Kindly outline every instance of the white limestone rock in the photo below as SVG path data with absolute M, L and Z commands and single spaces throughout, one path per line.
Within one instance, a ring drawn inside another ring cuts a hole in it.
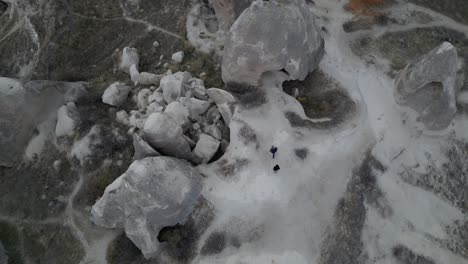
M 112 84 L 105 90 L 103 96 L 102 94 L 102 99 L 103 103 L 114 106 L 121 106 L 126 100 L 131 89 L 131 88 L 122 83 L 118 82 L 116 82 Z
M 129 119 L 130 126 L 135 127 L 139 129 L 143 129 L 144 125 L 146 121 L 146 116 L 139 112 L 136 112 L 132 114 Z
M 146 72 L 142 72 L 139 74 L 139 78 L 138 83 L 141 85 L 152 85 L 159 86 L 161 81 L 162 75 L 159 75 L 151 73 Z
M 324 53 L 324 41 L 320 32 L 320 28 L 315 22 L 315 17 L 304 0 L 271 0 L 269 1 L 254 1 L 239 17 L 231 27 L 225 44 L 222 65 L 222 78 L 225 83 L 234 82 L 240 82 L 254 86 L 258 86 L 262 74 L 269 71 L 279 71 L 283 69 L 288 73 L 290 79 L 297 80 L 303 80 L 308 74 L 316 69 Z
M 140 74 L 138 70 L 136 65 L 132 65 L 130 68 L 130 75 L 132 82 L 136 85 L 138 84 L 140 76 Z
M 139 59 L 138 51 L 136 48 L 126 47 L 123 50 L 120 62 L 120 69 L 127 73 L 128 74 L 130 74 L 130 69 L 132 65 L 135 65 L 137 70 L 138 69 Z
M 151 157 L 160 156 L 160 153 L 158 152 L 152 147 L 142 138 L 136 133 L 133 134 L 133 139 L 134 153 L 133 160 L 137 160 L 142 159 L 147 157 Z
M 235 98 L 229 93 L 223 90 L 216 88 L 211 88 L 206 91 L 210 99 L 212 99 L 215 103 L 218 108 L 218 109 L 222 116 L 225 123 L 229 126 L 230 123 L 233 115 L 233 108 L 232 106 L 235 101 Z
M 196 78 L 192 78 L 187 82 L 189 83 L 188 87 L 193 94 L 194 97 L 198 99 L 205 100 L 207 99 L 206 93 L 206 89 L 204 85 L 204 81 L 200 79 Z
M 212 157 L 214 156 L 218 149 L 220 144 L 220 141 L 206 134 L 201 134 L 199 139 L 193 151 L 195 161 L 196 160 L 201 162 L 199 163 L 206 163 L 211 160 Z
M 151 104 L 153 102 L 157 102 L 161 104 L 161 105 L 166 104 L 166 102 L 163 95 L 162 91 L 155 90 L 148 98 L 148 102 Z
M 216 124 L 210 124 L 212 125 L 208 125 L 204 126 L 203 131 L 207 134 L 208 134 L 218 140 L 222 140 L 222 135 L 220 127 Z
M 185 85 L 191 77 L 190 73 L 186 72 L 179 72 L 165 76 L 161 79 L 160 86 L 162 88 L 165 101 L 169 104 L 185 94 Z
M 186 161 L 168 157 L 150 157 L 134 161 L 125 173 L 107 187 L 103 195 L 91 209 L 91 220 L 98 225 L 109 228 L 124 228 L 126 235 L 141 251 L 147 259 L 156 255 L 160 244 L 157 237 L 163 227 L 185 222 L 192 211 L 199 197 L 202 188 L 198 172 Z
M 146 115 L 148 115 L 148 116 L 153 113 L 160 112 L 162 112 L 164 108 L 161 104 L 156 101 L 155 101 L 150 104 L 149 105 L 146 110 Z
M 145 89 L 140 90 L 137 96 L 138 100 L 137 105 L 140 110 L 142 110 L 146 109 L 149 104 L 149 96 L 152 95 L 152 92 L 148 89 L 145 88 Z
M 124 125 L 130 125 L 129 121 L 129 117 L 128 113 L 124 110 L 119 110 L 121 111 L 116 112 L 116 121 Z
M 464 78 L 463 73 L 463 64 L 461 60 L 458 56 L 456 48 L 446 41 L 442 44 L 405 67 L 398 75 L 395 82 L 395 100 L 399 105 L 406 106 L 416 111 L 419 116 L 419 120 L 430 130 L 440 130 L 446 128 L 451 122 L 457 111 L 456 100 L 456 95 L 462 87 Z
M 179 51 L 179 52 L 174 53 L 171 58 L 172 58 L 172 61 L 178 64 L 182 63 L 184 59 L 184 57 L 185 55 L 183 51 Z
M 143 130 L 146 141 L 162 154 L 179 158 L 190 159 L 191 155 L 190 147 L 184 138 L 182 128 L 172 117 L 165 113 L 152 113 L 145 122 Z
M 181 103 L 177 101 L 174 101 L 167 106 L 164 112 L 166 114 L 173 118 L 173 120 L 183 128 L 185 128 L 189 121 L 188 116 L 189 118 L 189 112 L 187 108 Z
M 180 103 L 188 110 L 189 115 L 191 119 L 194 119 L 199 116 L 203 114 L 207 111 L 210 106 L 210 103 L 206 101 L 201 100 L 194 98 L 181 97 L 180 99 Z
M 57 114 L 57 122 L 55 130 L 56 137 L 68 136 L 72 136 L 79 120 L 79 115 L 78 110 L 74 102 L 70 102 L 58 109 Z

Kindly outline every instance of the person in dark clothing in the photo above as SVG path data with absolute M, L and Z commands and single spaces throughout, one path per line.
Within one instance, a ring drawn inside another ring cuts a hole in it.
M 274 159 L 275 157 L 275 155 L 278 149 L 276 148 L 278 147 L 272 146 L 270 150 L 271 154 L 272 153 Z
M 273 169 L 275 173 L 280 170 L 280 169 L 279 165 L 275 165 Z

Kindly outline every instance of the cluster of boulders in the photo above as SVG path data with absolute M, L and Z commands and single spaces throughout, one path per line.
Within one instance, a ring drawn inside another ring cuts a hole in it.
M 214 157 L 217 152 L 223 153 L 229 142 L 229 125 L 233 113 L 235 100 L 233 96 L 227 92 L 217 88 L 206 89 L 203 80 L 194 77 L 188 72 L 179 72 L 173 73 L 169 71 L 162 75 L 138 71 L 139 56 L 136 49 L 127 47 L 123 51 L 120 67 L 123 71 L 127 72 L 132 80 L 140 89 L 131 87 L 119 82 L 111 84 L 105 91 L 102 97 L 104 103 L 117 107 L 122 106 L 127 100 L 132 90 L 138 91 L 132 96 L 137 108 L 128 113 L 124 110 L 119 110 L 116 114 L 117 121 L 131 127 L 131 132 L 134 136 L 135 159 L 151 156 L 164 155 L 188 160 L 196 164 L 207 163 Z M 178 52 L 173 57 L 177 64 L 181 62 L 184 53 Z
M 157 236 L 162 227 L 184 222 L 200 193 L 199 176 L 190 164 L 201 164 L 210 162 L 217 153 L 223 153 L 229 142 L 229 126 L 233 115 L 235 99 L 231 94 L 223 90 L 215 88 L 206 89 L 202 80 L 194 77 L 188 72 L 169 72 L 161 75 L 145 72 L 140 72 L 138 67 L 139 59 L 137 50 L 133 48 L 124 48 L 120 68 L 129 75 L 136 88 L 118 82 L 111 85 L 106 89 L 102 97 L 103 102 L 112 106 L 124 108 L 129 97 L 134 101 L 136 108 L 128 113 L 124 110 L 116 111 L 116 120 L 130 127 L 129 132 L 133 134 L 135 154 L 134 162 L 127 171 L 106 189 L 104 194 L 92 209 L 92 219 L 96 224 L 110 228 L 123 227 L 127 235 L 143 253 L 147 258 L 157 254 L 159 246 Z M 284 70 L 291 79 L 304 79 L 308 73 L 316 69 L 324 51 L 324 41 L 304 0 L 285 0 L 280 1 L 255 1 L 240 16 L 231 28 L 224 51 L 222 68 L 223 82 L 246 84 L 250 88 L 258 85 L 264 72 Z M 183 60 L 183 53 L 177 53 L 171 57 L 176 64 Z
M 395 84 L 395 100 L 399 105 L 406 106 L 416 111 L 419 120 L 428 130 L 442 130 L 449 126 L 457 111 L 456 98 L 464 83 L 463 63 L 462 59 L 458 56 L 456 48 L 448 42 L 445 42 L 408 65 L 398 74 Z

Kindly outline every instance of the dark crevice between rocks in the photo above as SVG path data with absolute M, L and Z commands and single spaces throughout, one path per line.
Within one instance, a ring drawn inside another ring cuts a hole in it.
M 390 215 L 392 212 L 391 208 L 387 205 L 384 195 L 377 185 L 377 175 L 387 170 L 371 153 L 367 153 L 365 158 L 359 167 L 355 169 L 346 190 L 344 197 L 339 200 L 334 215 L 335 221 L 329 228 L 328 233 L 322 250 L 320 264 L 357 264 L 366 263 L 361 234 L 366 218 L 366 203 L 377 208 L 383 217 Z
M 225 85 L 225 90 L 232 94 L 238 101 L 240 105 L 247 109 L 258 107 L 266 103 L 267 101 L 266 95 L 264 91 L 263 91 L 258 87 L 253 86 L 246 84 L 230 82 Z
M 304 81 L 287 81 L 283 83 L 283 90 L 288 94 L 296 97 L 303 107 L 305 113 L 308 118 L 317 119 L 327 118 L 330 120 L 318 122 L 313 122 L 310 120 L 300 118 L 298 114 L 291 112 L 286 112 L 285 114 L 292 126 L 299 127 L 304 127 L 322 129 L 326 129 L 334 127 L 342 123 L 347 120 L 355 114 L 357 110 L 357 105 L 350 97 L 346 91 L 335 81 L 319 70 L 308 75 Z
M 9 5 L 4 1 L 0 1 L 0 16 L 4 14 L 8 9 Z
M 392 248 L 392 252 L 393 256 L 397 261 L 397 264 L 434 264 L 436 263 L 432 260 L 426 257 L 419 255 L 416 254 L 412 251 L 406 247 L 402 245 L 397 245 Z
M 158 235 L 158 240 L 163 243 L 163 249 L 170 256 L 176 260 L 181 261 L 184 263 L 188 263 L 196 255 L 198 242 L 201 236 L 214 218 L 214 214 L 211 207 L 205 199 L 201 198 L 198 204 L 185 224 L 179 224 L 162 228 Z

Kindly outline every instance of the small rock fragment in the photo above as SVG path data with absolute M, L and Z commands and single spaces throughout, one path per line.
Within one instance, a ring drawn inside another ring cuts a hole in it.
M 112 84 L 105 90 L 105 91 L 102 97 L 102 101 L 107 104 L 109 105 L 116 106 L 120 106 L 124 103 L 127 98 L 131 88 L 122 83 L 117 82 Z
M 220 143 L 220 141 L 206 134 L 201 134 L 199 139 L 193 152 L 195 159 L 199 159 L 201 163 L 207 163 L 214 155 L 217 151 L 219 147 Z
M 178 64 L 182 63 L 184 58 L 184 52 L 182 51 L 181 51 L 174 53 L 172 56 L 172 61 L 173 61 Z
M 148 100 L 149 96 L 153 93 L 148 89 L 143 89 L 139 91 L 138 96 L 138 101 L 137 105 L 139 109 L 144 110 L 142 109 L 146 109 L 149 104 Z
M 160 87 L 162 88 L 165 101 L 169 104 L 185 94 L 185 85 L 191 77 L 190 73 L 186 72 L 176 72 L 178 73 L 171 74 L 163 77 L 160 83 Z
M 214 101 L 226 124 L 229 126 L 230 123 L 233 115 L 232 109 L 231 109 L 230 105 L 235 102 L 235 98 L 229 93 L 223 90 L 216 88 L 211 88 L 206 91 L 209 97 Z
M 129 122 L 131 126 L 136 127 L 139 129 L 143 129 L 146 120 L 145 118 L 141 113 L 137 112 L 133 114 L 132 114 L 129 119 Z
M 162 107 L 161 104 L 156 101 L 153 102 L 148 106 L 146 110 L 146 114 L 149 116 L 150 114 L 158 112 L 162 112 L 164 108 L 163 109 L 163 105 Z
M 130 75 L 130 66 L 135 65 L 137 70 L 138 69 L 139 59 L 138 50 L 134 48 L 126 47 L 123 50 L 123 51 L 120 64 L 120 68 L 125 72 Z
M 178 124 L 183 128 L 189 123 L 189 112 L 187 108 L 181 103 L 177 101 L 174 101 L 167 106 L 164 112 L 166 114 L 172 117 L 176 122 Z
M 138 70 L 136 65 L 132 65 L 130 68 L 130 75 L 132 82 L 136 85 L 138 84 L 139 80 L 139 76 L 140 74 Z
M 204 81 L 200 79 L 195 78 L 191 78 L 188 82 L 189 84 L 189 88 L 192 92 L 195 98 L 203 100 L 206 100 L 206 89 L 204 85 Z
M 58 137 L 65 136 L 69 136 L 73 135 L 75 129 L 79 118 L 78 114 L 78 110 L 74 102 L 70 102 L 65 105 L 59 108 L 57 112 L 57 123 L 55 131 L 56 136 Z
M 181 97 L 180 99 L 180 103 L 185 106 L 189 113 L 190 118 L 194 119 L 199 116 L 203 114 L 207 111 L 210 106 L 210 102 L 204 101 L 194 98 Z
M 155 74 L 146 72 L 142 72 L 139 74 L 139 78 L 138 83 L 141 85 L 152 85 L 159 86 L 162 76 L 160 75 Z
M 125 110 L 121 110 L 117 112 L 116 113 L 116 121 L 124 125 L 129 125 L 129 116 Z

